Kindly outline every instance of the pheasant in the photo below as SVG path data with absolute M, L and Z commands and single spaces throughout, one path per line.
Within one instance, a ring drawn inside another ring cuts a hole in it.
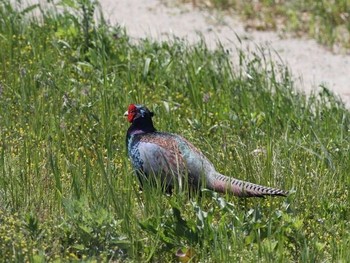
M 223 175 L 216 171 L 213 165 L 204 155 L 201 151 L 180 135 L 163 132 L 158 132 L 155 128 L 152 121 L 153 113 L 149 109 L 142 105 L 130 104 L 124 115 L 131 124 L 127 132 L 126 139 L 127 151 L 133 167 L 142 187 L 146 181 L 158 180 L 165 191 L 170 192 L 177 186 L 181 189 L 186 183 L 190 189 L 195 191 L 203 187 L 214 191 L 223 193 L 228 192 L 239 197 L 262 197 L 267 195 L 274 196 L 286 196 L 289 192 L 278 189 L 263 186 L 243 181 Z

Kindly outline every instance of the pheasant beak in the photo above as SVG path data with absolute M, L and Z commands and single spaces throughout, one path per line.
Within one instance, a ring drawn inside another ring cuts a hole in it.
M 125 117 L 126 115 L 128 122 L 132 123 L 135 116 L 136 115 L 132 112 L 126 111 L 124 114 Z

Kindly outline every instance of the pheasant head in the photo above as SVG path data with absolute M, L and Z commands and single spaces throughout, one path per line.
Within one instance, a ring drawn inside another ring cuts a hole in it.
M 128 131 L 128 135 L 130 135 L 138 133 L 145 133 L 152 132 L 156 131 L 156 130 L 153 125 L 152 116 L 153 118 L 154 113 L 152 112 L 146 107 L 142 105 L 135 104 L 131 104 L 128 106 L 128 110 L 124 113 L 124 116 L 127 116 L 127 119 L 131 124 Z
M 151 120 L 152 116 L 153 118 L 154 113 L 152 112 L 146 107 L 142 105 L 132 104 L 131 103 L 128 107 L 128 109 L 124 114 L 125 117 L 126 115 L 128 120 L 131 124 L 132 123 L 138 119 L 141 118 Z

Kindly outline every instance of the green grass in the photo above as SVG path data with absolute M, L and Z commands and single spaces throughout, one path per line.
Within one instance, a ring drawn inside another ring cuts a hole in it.
M 192 262 L 237 262 L 346 261 L 350 260 L 349 245 L 349 229 L 350 113 L 339 100 L 325 87 L 318 93 L 306 97 L 296 92 L 292 78 L 285 67 L 271 63 L 258 52 L 250 55 L 240 52 L 240 66 L 233 69 L 230 60 L 231 54 L 220 48 L 210 52 L 202 42 L 192 47 L 180 40 L 158 43 L 147 40 L 132 44 L 122 29 L 109 27 L 103 20 L 96 23 L 91 19 L 96 5 L 85 1 L 77 1 L 72 12 L 44 13 L 41 23 L 30 17 L 30 13 L 15 11 L 7 1 L 0 3 L 0 149 L 0 261 L 32 262 L 84 260 L 142 262 L 188 262 L 188 258 L 193 256 Z M 156 113 L 155 122 L 158 129 L 182 134 L 202 150 L 222 173 L 258 183 L 294 191 L 288 198 L 244 199 L 203 191 L 203 198 L 188 199 L 186 192 L 167 196 L 158 189 L 146 188 L 141 193 L 126 155 L 125 136 L 128 125 L 123 115 L 129 103 L 144 103 Z M 255 149 L 262 149 L 267 153 L 253 154 Z M 181 251 L 189 257 L 179 257 Z
M 350 2 L 347 0 L 331 1 L 323 0 L 311 1 L 313 0 L 293 1 L 286 0 L 282 1 L 275 1 L 267 0 L 255 1 L 251 0 L 247 1 L 231 0 L 213 0 L 207 1 L 201 0 L 191 1 L 199 5 L 207 5 L 224 10 L 229 10 L 241 16 L 245 21 L 246 27 L 261 30 L 274 30 L 292 32 L 299 36 L 307 35 L 315 39 L 320 43 L 331 48 L 335 52 L 348 52 L 350 48 Z

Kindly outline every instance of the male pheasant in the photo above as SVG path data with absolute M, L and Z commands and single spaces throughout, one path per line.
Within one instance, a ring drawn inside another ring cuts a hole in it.
M 223 175 L 216 171 L 212 163 L 205 157 L 203 153 L 184 138 L 178 135 L 174 134 L 156 131 L 152 122 L 153 113 L 143 105 L 130 104 L 125 115 L 131 124 L 127 132 L 126 141 L 129 158 L 142 186 L 147 180 L 150 181 L 155 178 L 161 182 L 161 186 L 167 191 L 172 191 L 175 186 L 182 188 L 187 183 L 189 188 L 195 191 L 202 187 L 218 192 L 229 192 L 236 196 L 243 197 L 262 197 L 266 195 L 275 196 L 286 196 L 288 192 L 243 181 Z

